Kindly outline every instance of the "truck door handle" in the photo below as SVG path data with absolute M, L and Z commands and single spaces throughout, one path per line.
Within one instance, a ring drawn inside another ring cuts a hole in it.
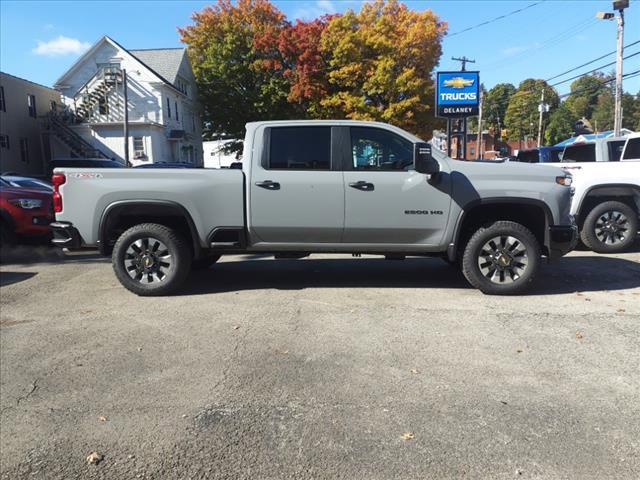
M 278 190 L 280 189 L 280 185 L 278 182 L 274 182 L 270 180 L 266 180 L 264 181 L 256 182 L 255 185 L 269 190 Z
M 373 191 L 375 187 L 373 183 L 371 183 L 364 181 L 359 181 L 357 182 L 349 183 L 350 187 L 364 191 Z

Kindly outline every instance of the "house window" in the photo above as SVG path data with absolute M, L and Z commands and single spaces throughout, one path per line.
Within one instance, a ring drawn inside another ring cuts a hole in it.
M 99 98 L 98 103 L 98 111 L 100 115 L 108 115 L 109 111 L 108 99 L 107 99 L 106 96 Z
M 57 104 L 55 100 L 53 100 L 50 103 L 52 113 L 57 111 Z
M 184 94 L 188 96 L 187 84 L 183 79 L 179 78 L 178 78 L 176 84 L 177 82 L 177 89 Z
M 29 161 L 28 138 L 21 138 L 20 141 L 20 149 L 21 161 L 25 163 L 28 163 Z
M 179 120 L 178 115 L 178 105 L 176 100 L 175 103 L 175 117 L 177 121 Z
M 133 144 L 134 158 L 138 159 L 146 157 L 145 153 L 144 144 L 144 138 L 142 137 L 133 137 Z
M 167 113 L 169 120 L 171 117 L 171 109 L 170 100 L 171 99 L 167 98 Z
M 0 86 L 0 111 L 6 112 L 6 106 L 4 92 L 4 87 Z
M 0 134 L 0 148 L 10 149 L 9 148 L 9 139 L 8 135 L 6 135 L 2 134 L 1 136 Z
M 36 109 L 36 99 L 34 95 L 27 95 L 28 105 L 28 113 L 30 117 L 36 118 L 37 114 Z
M 195 120 L 195 116 L 192 112 L 191 116 L 192 130 L 192 132 L 194 132 L 196 131 Z

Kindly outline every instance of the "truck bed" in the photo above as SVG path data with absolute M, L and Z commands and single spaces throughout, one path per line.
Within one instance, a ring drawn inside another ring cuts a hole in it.
M 244 228 L 244 176 L 241 170 L 221 169 L 86 169 L 60 168 L 53 172 L 66 174 L 66 182 L 59 188 L 63 198 L 63 210 L 55 216 L 58 221 L 71 221 L 82 234 L 84 245 L 96 245 L 99 238 L 99 231 L 101 220 L 105 211 L 112 206 L 126 202 L 174 202 L 186 209 L 197 229 L 200 243 L 205 247 L 210 229 L 216 226 Z

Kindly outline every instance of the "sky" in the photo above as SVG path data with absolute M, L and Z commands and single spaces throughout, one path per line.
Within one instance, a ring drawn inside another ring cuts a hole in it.
M 547 79 L 616 50 L 616 22 L 595 19 L 597 11 L 611 11 L 612 2 L 599 0 L 453 1 L 404 1 L 413 10 L 431 9 L 450 26 L 443 43 L 443 52 L 438 70 L 458 70 L 461 65 L 450 58 L 465 56 L 477 62 L 466 66 L 468 70 L 479 70 L 481 81 L 487 89 L 504 81 L 516 85 L 528 77 Z M 152 1 L 27 1 L 0 0 L 0 70 L 7 73 L 49 86 L 88 48 L 103 35 L 108 35 L 128 49 L 176 47 L 182 46 L 177 29 L 191 23 L 191 14 L 213 2 L 160 0 Z M 272 0 L 286 15 L 289 20 L 300 19 L 308 20 L 325 13 L 343 12 L 348 9 L 359 10 L 363 0 Z M 640 0 L 632 0 L 631 5 L 625 12 L 625 45 L 639 42 L 625 50 L 625 55 L 640 52 Z M 600 61 L 549 82 L 554 83 L 615 61 L 615 55 L 611 54 Z M 635 94 L 640 92 L 640 75 L 624 81 L 624 90 Z M 623 72 L 640 71 L 640 54 L 625 61 Z M 571 81 L 555 86 L 560 94 L 568 92 Z M 607 66 L 604 71 L 612 71 L 615 66 Z

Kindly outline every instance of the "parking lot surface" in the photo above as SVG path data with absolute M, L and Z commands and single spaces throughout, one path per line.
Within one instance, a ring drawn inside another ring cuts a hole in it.
M 633 253 L 607 256 L 575 251 L 557 263 L 544 266 L 535 288 L 526 296 L 492 298 L 468 287 L 460 272 L 437 259 L 384 260 L 380 258 L 318 255 L 302 260 L 274 260 L 270 257 L 232 256 L 193 276 L 179 296 L 139 299 L 118 285 L 108 260 L 85 252 L 62 259 L 50 252 L 8 258 L 1 267 L 0 308 L 0 475 L 2 479 L 186 479 L 190 478 L 269 479 L 509 478 L 566 479 L 640 478 L 640 250 Z M 85 461 L 92 451 L 103 458 L 97 465 Z

